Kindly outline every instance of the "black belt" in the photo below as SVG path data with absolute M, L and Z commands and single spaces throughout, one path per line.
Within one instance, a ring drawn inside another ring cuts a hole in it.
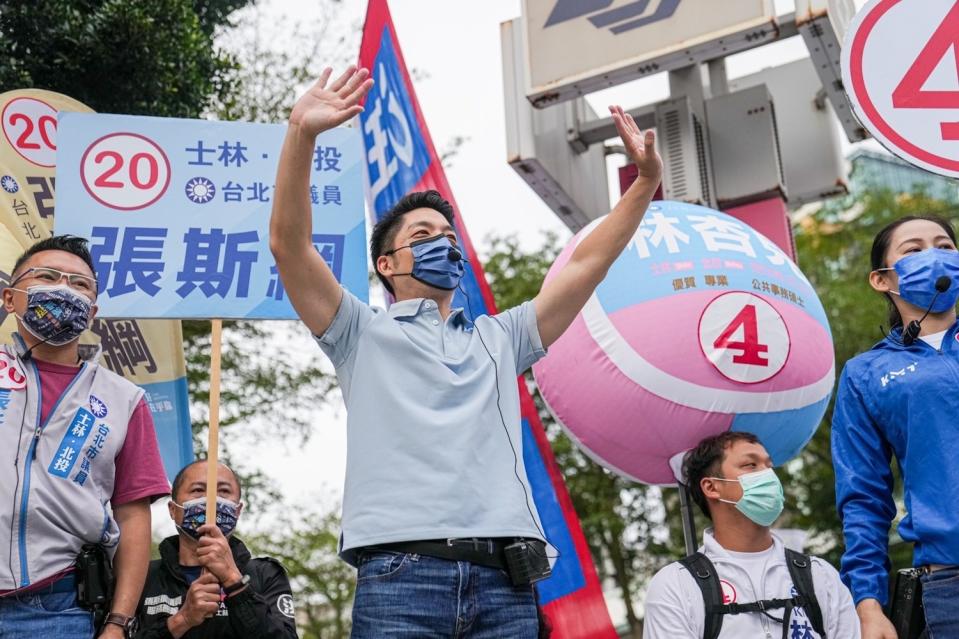
M 0 598 L 6 597 L 15 598 L 24 595 L 39 595 L 60 594 L 76 592 L 76 578 L 74 573 L 70 572 L 59 578 L 42 586 L 29 586 L 19 589 L 9 591 L 4 593 L 0 593 Z
M 508 571 L 505 555 L 505 548 L 516 542 L 517 538 L 498 538 L 484 539 L 465 538 L 461 539 L 430 540 L 377 544 L 363 549 L 368 552 L 386 551 L 416 554 L 454 561 L 464 561 L 483 566 Z M 537 540 L 530 540 L 534 543 L 543 544 Z

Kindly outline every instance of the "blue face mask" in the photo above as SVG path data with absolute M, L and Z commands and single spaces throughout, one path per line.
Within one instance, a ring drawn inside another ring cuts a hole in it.
M 447 290 L 452 290 L 456 289 L 465 272 L 464 259 L 460 250 L 454 246 L 446 235 L 442 234 L 435 236 L 418 240 L 384 253 L 384 255 L 389 255 L 403 248 L 410 248 L 413 254 L 414 263 L 412 271 L 408 273 L 398 273 L 394 275 L 409 275 L 419 281 L 436 288 Z
M 171 502 L 177 507 L 181 508 L 184 512 L 181 524 L 177 526 L 179 530 L 194 539 L 200 539 L 199 528 L 206 523 L 206 497 L 201 497 L 196 499 L 186 501 L 182 504 Z M 234 531 L 238 520 L 240 505 L 222 497 L 217 497 L 216 516 L 216 524 L 225 537 L 230 536 Z
M 780 515 L 784 507 L 784 494 L 782 484 L 771 467 L 764 470 L 741 475 L 736 479 L 726 479 L 715 477 L 711 478 L 720 481 L 737 481 L 741 484 L 743 492 L 742 498 L 736 502 L 720 499 L 724 503 L 734 504 L 738 510 L 755 523 L 761 526 L 770 526 Z
M 895 270 L 898 275 L 899 291 L 893 293 L 899 295 L 904 300 L 921 309 L 930 308 L 931 313 L 941 313 L 954 308 L 959 297 L 959 251 L 933 248 L 908 255 L 898 260 L 892 268 L 877 269 L 878 271 Z M 945 275 L 950 281 L 950 287 L 936 297 L 936 280 Z

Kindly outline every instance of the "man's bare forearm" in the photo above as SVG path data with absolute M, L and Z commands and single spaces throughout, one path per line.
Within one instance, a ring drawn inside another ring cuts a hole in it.
M 569 261 L 580 266 L 589 280 L 586 284 L 592 283 L 594 289 L 604 277 L 610 267 L 634 236 L 659 185 L 659 177 L 647 178 L 639 177 L 627 190 L 608 216 L 578 246 Z
M 545 285 L 535 300 L 537 322 L 542 342 L 547 348 L 565 331 L 607 273 L 610 267 L 634 235 L 658 186 L 658 178 L 645 179 L 640 178 L 630 187 L 610 214 L 579 244 L 568 262 L 554 279 Z
M 309 184 L 310 170 L 315 144 L 315 137 L 302 132 L 298 126 L 291 124 L 285 137 L 278 168 L 270 228 L 270 240 L 271 250 L 278 259 L 295 248 L 311 247 L 312 222 L 309 195 Z
M 151 542 L 151 513 L 148 499 L 142 499 L 115 507 L 115 515 L 120 531 L 120 538 L 114 560 L 116 585 L 111 611 L 132 617 L 136 612 L 149 567 Z

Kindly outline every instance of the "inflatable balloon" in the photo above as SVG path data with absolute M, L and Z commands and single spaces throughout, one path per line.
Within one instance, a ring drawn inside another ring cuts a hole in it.
M 676 202 L 653 202 L 634 237 L 571 326 L 534 368 L 535 378 L 552 413 L 581 447 L 601 464 L 622 475 L 649 484 L 676 484 L 669 458 L 694 446 L 702 437 L 731 430 L 757 434 L 778 466 L 798 453 L 811 438 L 826 409 L 835 378 L 832 338 L 824 310 L 813 288 L 797 266 L 774 243 L 735 218 L 704 207 Z M 569 259 L 576 246 L 602 221 L 596 220 L 577 234 L 557 259 L 546 278 L 548 282 Z

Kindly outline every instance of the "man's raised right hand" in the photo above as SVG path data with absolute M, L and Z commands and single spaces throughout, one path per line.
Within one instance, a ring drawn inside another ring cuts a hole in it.
M 358 69 L 351 65 L 341 76 L 327 87 L 332 71 L 329 67 L 324 70 L 318 80 L 295 104 L 290 116 L 290 126 L 298 128 L 301 133 L 313 138 L 322 132 L 341 125 L 364 110 L 360 103 L 374 84 L 367 69 Z

